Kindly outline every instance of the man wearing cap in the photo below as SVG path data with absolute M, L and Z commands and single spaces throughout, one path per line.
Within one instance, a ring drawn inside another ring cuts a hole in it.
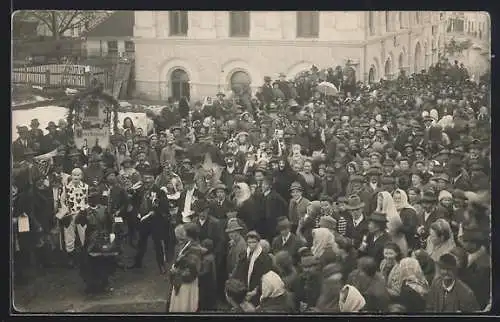
M 143 175 L 143 172 L 148 171 L 151 167 L 150 163 L 147 160 L 147 154 L 145 150 L 143 149 L 142 149 L 138 151 L 136 158 L 137 161 L 135 165 L 135 169 L 142 175 Z
M 299 260 L 298 251 L 303 245 L 302 241 L 291 231 L 291 224 L 287 217 L 283 216 L 278 218 L 277 221 L 276 231 L 279 232 L 277 236 L 271 239 L 272 240 L 271 247 L 272 252 L 275 256 L 279 252 L 284 250 L 288 252 L 292 258 L 295 265 Z
M 14 160 L 15 161 L 20 161 L 23 159 L 24 155 L 24 151 L 28 149 L 28 148 L 34 150 L 35 146 L 33 141 L 30 137 L 29 132 L 29 130 L 27 126 L 17 126 L 17 131 L 19 135 L 19 136 L 12 144 L 12 152 Z
M 448 253 L 441 256 L 437 264 L 438 268 L 438 272 L 437 276 L 433 281 L 426 299 L 426 312 L 441 313 L 441 312 L 452 313 L 460 312 L 463 313 L 470 313 L 479 311 L 480 307 L 472 290 L 462 281 L 458 277 L 458 266 L 456 257 Z
M 426 240 L 429 235 L 430 225 L 440 218 L 444 218 L 444 213 L 437 210 L 437 199 L 436 192 L 431 189 L 424 191 L 423 196 L 420 201 L 421 205 L 423 209 L 423 218 L 421 218 L 420 226 L 417 229 L 417 235 L 419 236 L 422 243 L 425 244 Z
M 489 253 L 490 241 L 490 233 L 487 231 L 482 231 L 478 229 L 464 229 L 462 237 L 462 244 L 463 248 L 468 254 L 467 266 L 466 267 L 461 275 L 463 282 L 467 284 L 473 291 L 477 300 L 481 310 L 484 310 L 487 304 L 491 302 L 491 273 L 492 269 L 491 262 L 491 257 Z
M 289 190 L 292 198 L 289 203 L 288 217 L 290 220 L 292 227 L 292 231 L 296 232 L 299 222 L 299 221 L 303 220 L 307 212 L 307 208 L 311 202 L 309 200 L 303 197 L 303 187 L 299 182 L 295 181 L 291 185 Z
M 106 211 L 109 217 L 113 220 L 118 223 L 122 222 L 120 218 L 117 222 L 114 218 L 123 216 L 127 209 L 128 201 L 128 196 L 126 192 L 123 188 L 118 185 L 117 176 L 117 172 L 111 168 L 106 168 L 104 172 L 102 180 L 98 187 L 97 191 L 101 197 L 101 204 L 106 207 Z
M 132 268 L 141 268 L 143 258 L 146 252 L 148 240 L 151 234 L 154 245 L 156 256 L 156 260 L 161 274 L 166 273 L 165 265 L 168 260 L 167 255 L 171 253 L 171 248 L 176 245 L 168 245 L 167 242 L 171 239 L 169 235 L 174 233 L 169 218 L 169 204 L 165 193 L 158 187 L 154 183 L 154 170 L 150 168 L 143 171 L 143 185 L 139 191 L 135 195 L 138 201 L 139 207 L 137 217 L 139 221 L 139 239 L 137 247 L 137 253 Z

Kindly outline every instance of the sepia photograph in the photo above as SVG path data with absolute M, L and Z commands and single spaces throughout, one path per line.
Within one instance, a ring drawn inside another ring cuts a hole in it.
M 11 42 L 10 313 L 15 314 L 230 314 L 381 314 L 416 315 L 425 313 L 474 314 L 492 311 L 491 190 L 491 17 L 484 11 L 204 11 L 20 10 L 11 14 L 12 38 Z

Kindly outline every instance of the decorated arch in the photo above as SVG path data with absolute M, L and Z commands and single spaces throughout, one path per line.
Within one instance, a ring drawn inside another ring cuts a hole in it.
M 105 149 L 109 144 L 110 134 L 118 132 L 118 115 L 119 103 L 113 96 L 103 92 L 102 86 L 94 84 L 90 89 L 75 95 L 68 105 L 68 111 L 67 120 L 69 132 L 68 134 L 77 148 L 82 149 L 97 146 Z

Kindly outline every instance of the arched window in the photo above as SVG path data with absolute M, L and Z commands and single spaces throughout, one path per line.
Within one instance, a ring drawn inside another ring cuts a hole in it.
M 384 70 L 386 79 L 390 80 L 392 76 L 391 60 L 389 59 L 387 59 Z
M 177 69 L 172 72 L 170 77 L 171 83 L 171 96 L 178 100 L 180 100 L 185 95 L 189 100 L 190 96 L 190 91 L 189 76 L 183 69 Z
M 370 11 L 369 14 L 368 21 L 369 19 L 368 25 L 369 23 L 369 31 L 370 35 L 374 35 L 375 33 L 375 27 L 374 16 L 374 12 Z
M 369 71 L 368 77 L 368 81 L 370 84 L 375 82 L 376 71 L 374 66 L 372 65 Z
M 248 73 L 247 73 L 243 71 L 236 71 L 231 75 L 230 82 L 231 90 L 232 90 L 236 92 L 250 85 L 251 83 L 251 79 Z

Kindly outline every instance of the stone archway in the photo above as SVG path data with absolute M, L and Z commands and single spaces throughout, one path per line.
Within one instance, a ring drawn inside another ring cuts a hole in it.
M 314 63 L 307 61 L 302 61 L 293 65 L 289 68 L 287 69 L 286 74 L 287 78 L 293 78 L 303 71 L 309 71 L 314 64 Z

